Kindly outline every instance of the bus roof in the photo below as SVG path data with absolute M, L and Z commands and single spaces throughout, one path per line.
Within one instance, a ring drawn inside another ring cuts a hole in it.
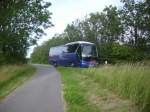
M 94 43 L 83 41 L 77 41 L 75 42 L 71 42 L 64 45 L 78 44 L 94 44 Z

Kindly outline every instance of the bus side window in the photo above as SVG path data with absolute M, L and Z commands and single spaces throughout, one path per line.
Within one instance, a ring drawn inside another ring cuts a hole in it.
M 76 50 L 79 44 L 73 44 L 71 45 L 67 45 L 67 49 L 68 53 L 74 53 Z
M 65 45 L 62 49 L 62 53 L 68 53 L 67 49 L 68 49 Z

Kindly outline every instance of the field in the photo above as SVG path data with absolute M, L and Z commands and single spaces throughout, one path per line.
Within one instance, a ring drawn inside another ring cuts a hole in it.
M 26 65 L 10 65 L 6 66 L 7 65 L 3 66 L 0 66 L 0 99 L 2 99 L 6 96 L 21 84 L 32 76 L 35 71 L 35 67 L 34 69 L 32 66 Z
M 150 71 L 149 66 L 139 65 L 134 65 L 128 64 L 126 65 L 120 65 L 110 66 L 112 65 L 103 66 L 96 68 L 80 69 L 82 68 L 69 68 L 59 67 L 58 69 L 62 74 L 62 83 L 64 92 L 65 106 L 66 112 L 150 112 Z

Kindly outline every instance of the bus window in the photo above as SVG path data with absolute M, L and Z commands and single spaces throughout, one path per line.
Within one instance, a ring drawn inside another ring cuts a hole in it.
M 95 45 L 83 44 L 82 47 L 82 56 L 85 57 L 90 57 L 88 56 L 96 57 L 97 55 L 96 50 L 96 46 Z
M 50 50 L 50 54 L 48 54 L 52 56 L 55 55 L 60 55 L 62 52 L 63 47 L 61 46 L 57 46 L 59 47 L 52 47 Z
M 79 44 L 74 44 L 70 45 L 67 45 L 67 53 L 72 53 L 76 52 L 77 48 L 78 48 Z

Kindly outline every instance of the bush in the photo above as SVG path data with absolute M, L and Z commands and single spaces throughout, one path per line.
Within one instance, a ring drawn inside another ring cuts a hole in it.
M 98 49 L 99 53 L 99 57 L 101 60 L 101 62 L 104 62 L 106 60 L 110 63 L 115 63 L 130 62 L 128 61 L 132 62 L 135 62 L 140 61 L 145 58 L 144 53 L 144 52 L 132 47 L 128 45 L 120 45 L 116 43 L 112 44 L 103 44 L 99 45 Z

